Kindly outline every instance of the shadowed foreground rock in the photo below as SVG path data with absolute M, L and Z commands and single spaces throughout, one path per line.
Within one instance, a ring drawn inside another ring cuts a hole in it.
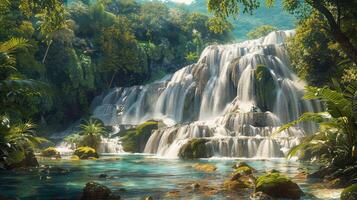
M 107 187 L 95 182 L 88 182 L 83 190 L 83 192 L 81 200 L 119 200 L 121 199 L 120 196 L 114 196 L 109 188 L 107 188 Z
M 256 192 L 260 191 L 274 198 L 299 199 L 303 194 L 302 190 L 301 190 L 297 184 L 293 182 L 286 176 L 273 172 L 275 173 L 271 173 L 261 176 L 257 179 L 256 186 Z

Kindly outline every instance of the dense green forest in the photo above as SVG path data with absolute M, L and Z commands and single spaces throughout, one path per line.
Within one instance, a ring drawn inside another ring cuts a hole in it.
M 3 108 L 10 104 L 27 108 L 18 113 L 12 111 L 8 113 L 13 121 L 31 119 L 47 127 L 61 128 L 87 114 L 93 97 L 112 87 L 119 86 L 130 86 L 144 83 L 155 80 L 184 66 L 197 60 L 198 56 L 205 46 L 214 42 L 223 43 L 229 41 L 233 37 L 231 33 L 232 25 L 227 21 L 217 17 L 212 17 L 199 13 L 192 13 L 178 8 L 170 9 L 165 4 L 158 2 L 148 2 L 140 4 L 134 1 L 122 1 L 96 2 L 80 1 L 69 3 L 65 5 L 59 1 L 49 2 L 50 7 L 46 7 L 46 2 L 34 3 L 23 1 L 10 1 L 2 5 L 0 23 L 2 28 L 0 34 L 3 55 L 12 54 L 11 67 L 6 66 L 2 69 L 2 80 L 24 80 L 29 79 L 39 81 L 46 86 L 46 96 L 38 92 L 28 94 L 20 93 L 15 93 L 3 99 Z M 21 44 L 22 48 L 14 49 L 17 44 Z M 5 110 L 1 109 L 3 115 Z
M 181 102 L 184 112 L 196 112 L 193 107 L 197 102 L 193 100 L 198 93 L 204 98 L 201 84 L 213 85 L 217 78 L 210 82 L 207 77 L 217 71 L 208 69 L 209 61 L 220 67 L 239 65 L 253 67 L 258 60 L 271 59 L 271 66 L 257 65 L 250 73 L 247 83 L 254 82 L 254 92 L 259 91 L 257 105 L 250 108 L 248 114 L 261 117 L 273 110 L 271 100 L 280 86 L 282 93 L 295 91 L 293 72 L 306 84 L 305 89 L 290 95 L 289 100 L 296 100 L 300 94 L 298 109 L 301 114 L 292 121 L 275 125 L 266 138 L 270 141 L 282 132 L 291 130 L 302 123 L 313 122 L 317 129 L 306 135 L 287 152 L 286 156 L 315 163 L 321 167 L 305 177 L 319 178 L 331 188 L 347 188 L 340 198 L 344 200 L 355 199 L 356 191 L 357 167 L 357 2 L 352 0 L 343 1 L 335 0 L 265 0 L 221 0 L 195 1 L 188 5 L 170 2 L 123 0 L 82 0 L 74 1 L 52 0 L 0 0 L 0 168 L 12 169 L 38 163 L 35 154 L 38 146 L 42 147 L 42 156 L 60 159 L 61 155 L 48 138 L 52 133 L 61 131 L 80 119 L 89 119 L 77 127 L 79 131 L 62 139 L 66 143 L 75 145 L 73 154 L 77 160 L 85 159 L 96 160 L 102 140 L 109 140 L 109 132 L 121 125 L 110 127 L 96 119 L 91 119 L 91 104 L 94 98 L 116 87 L 129 87 L 151 83 L 188 65 L 196 63 L 204 48 L 211 45 L 216 54 L 220 49 L 213 44 L 229 44 L 246 39 L 257 39 L 282 29 L 295 29 L 294 36 L 287 38 L 284 44 L 270 44 L 251 55 L 249 65 L 240 55 L 227 65 L 213 61 L 218 55 L 208 54 L 190 73 L 180 81 L 193 80 L 193 76 L 201 73 L 199 83 L 192 83 L 189 89 L 198 87 L 196 93 L 189 90 L 182 92 L 179 83 L 173 91 L 189 97 Z M 222 186 L 224 190 L 253 189 L 277 197 L 299 198 L 302 194 L 299 186 L 276 170 L 257 178 L 253 175 L 256 171 L 245 163 L 234 165 L 233 177 Z M 120 137 L 123 152 L 144 153 L 144 148 L 155 130 L 166 132 L 162 121 L 150 120 L 116 133 Z M 207 144 L 211 144 L 206 134 L 211 134 L 211 127 L 207 126 L 201 139 L 195 135 L 180 147 L 178 158 L 191 160 L 216 156 L 208 153 Z M 280 196 L 268 190 L 272 185 L 270 181 L 274 184 L 283 182 L 294 188 L 293 196 Z M 231 81 L 245 74 L 236 67 L 223 72 L 235 74 L 227 79 Z M 277 58 L 282 53 L 280 47 L 286 48 L 289 61 L 286 66 Z M 210 173 L 217 169 L 205 163 L 194 167 Z M 169 128 L 176 129 L 168 134 L 180 134 L 177 128 L 188 121 L 194 125 L 194 121 L 184 120 Z M 306 102 L 318 103 L 320 110 L 304 108 Z M 244 53 L 248 49 L 261 48 L 260 44 L 250 43 L 248 47 L 241 48 Z M 275 73 L 272 66 L 286 67 L 291 69 Z M 234 94 L 239 95 L 238 80 L 229 90 L 235 90 Z M 232 109 L 228 114 L 245 115 L 238 109 Z M 169 144 L 173 143 L 175 137 L 168 135 Z M 204 129 L 204 124 L 199 124 L 195 130 Z M 287 102 L 287 108 L 293 108 L 292 102 Z M 258 130 L 265 123 L 258 121 Z M 284 74 L 284 78 L 276 78 L 279 73 Z M 221 90 L 214 95 L 226 95 Z M 121 111 L 116 108 L 115 113 L 119 116 Z M 193 183 L 189 188 L 197 189 Z M 228 136 L 233 137 L 232 130 Z M 273 52 L 273 56 L 267 54 Z

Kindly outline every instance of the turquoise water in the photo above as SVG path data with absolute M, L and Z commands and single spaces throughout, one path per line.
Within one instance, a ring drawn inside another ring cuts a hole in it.
M 79 199 L 83 188 L 88 181 L 95 181 L 103 184 L 110 188 L 114 193 L 118 194 L 125 199 L 141 199 L 147 196 L 151 196 L 155 199 L 247 199 L 250 191 L 243 191 L 239 193 L 228 193 L 220 190 L 222 184 L 225 179 L 229 178 L 232 171 L 232 165 L 242 160 L 234 160 L 214 159 L 194 161 L 186 161 L 171 159 L 161 159 L 145 155 L 121 155 L 119 156 L 103 156 L 98 160 L 93 160 L 73 161 L 68 159 L 56 160 L 40 160 L 40 165 L 49 165 L 62 170 L 62 172 L 55 172 L 59 170 L 48 173 L 47 171 L 41 172 L 37 170 L 32 171 L 0 172 L 0 195 L 8 197 L 24 199 Z M 259 174 L 274 169 L 278 170 L 294 179 L 306 193 L 318 193 L 315 185 L 295 176 L 304 171 L 310 171 L 316 167 L 292 161 L 287 161 L 283 159 L 277 160 L 243 160 L 257 170 Z M 214 173 L 209 173 L 198 171 L 192 167 L 196 163 L 208 163 L 216 165 L 217 169 Z M 216 192 L 212 193 L 198 192 L 193 191 L 191 185 L 196 182 L 200 183 L 202 187 L 215 188 Z M 100 174 L 106 174 L 107 178 L 100 178 Z M 319 199 L 310 196 L 303 199 Z M 321 193 L 326 193 L 323 189 Z M 333 199 L 333 194 L 329 196 Z

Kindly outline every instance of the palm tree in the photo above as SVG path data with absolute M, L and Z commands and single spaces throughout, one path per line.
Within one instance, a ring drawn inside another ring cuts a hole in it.
M 319 131 L 313 135 L 309 136 L 299 145 L 295 147 L 290 151 L 289 156 L 293 156 L 300 152 L 307 152 L 325 162 L 338 166 L 342 166 L 352 164 L 357 161 L 357 82 L 353 82 L 342 91 L 341 87 L 335 82 L 336 89 L 333 90 L 326 87 L 320 88 L 310 86 L 306 88 L 306 94 L 304 95 L 304 99 L 317 99 L 321 101 L 325 104 L 326 110 L 325 112 L 314 113 L 310 112 L 305 113 L 296 120 L 282 126 L 277 132 L 280 132 L 289 128 L 303 121 L 316 121 L 319 125 Z
M 79 126 L 81 130 L 78 133 L 78 134 L 83 136 L 80 146 L 88 146 L 93 148 L 97 150 L 101 141 L 101 136 L 106 133 L 105 128 L 100 122 L 96 120 L 90 119 L 91 120 L 87 121 Z
M 4 115 L 5 113 L 14 112 L 24 113 L 24 112 L 20 105 L 22 100 L 27 96 L 36 95 L 40 95 L 42 91 L 46 88 L 45 84 L 38 81 L 33 80 L 29 79 L 22 79 L 11 75 L 17 71 L 16 66 L 16 58 L 15 53 L 20 49 L 26 48 L 30 47 L 30 46 L 27 40 L 22 38 L 12 38 L 7 41 L 0 43 L 0 115 Z
M 40 137 L 36 137 L 35 132 L 35 126 L 32 122 L 13 124 L 10 123 L 9 114 L 14 113 L 20 113 L 22 117 L 25 112 L 21 103 L 25 97 L 33 95 L 40 95 L 42 90 L 46 87 L 43 83 L 34 80 L 15 78 L 11 75 L 17 71 L 16 66 L 16 58 L 15 54 L 19 49 L 26 48 L 30 46 L 27 40 L 22 38 L 12 38 L 7 41 L 0 43 L 0 120 L 0 167 L 6 167 L 24 160 L 29 153 L 33 154 L 33 149 L 40 143 L 47 141 L 46 139 Z
M 10 121 L 7 117 L 2 116 L 0 120 L 1 121 L 0 128 L 0 167 L 7 167 L 13 164 L 19 163 L 26 158 L 29 153 L 33 154 L 33 150 L 38 147 L 38 145 L 44 142 L 49 142 L 48 140 L 42 137 L 36 137 L 36 125 L 29 121 L 25 123 L 20 123 L 10 126 Z

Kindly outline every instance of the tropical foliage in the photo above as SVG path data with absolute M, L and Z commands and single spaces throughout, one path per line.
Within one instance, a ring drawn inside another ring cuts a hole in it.
M 301 156 L 306 159 L 317 158 L 321 161 L 330 164 L 341 167 L 357 162 L 357 81 L 348 85 L 343 91 L 336 83 L 336 89 L 333 90 L 326 87 L 320 88 L 310 86 L 306 88 L 306 92 L 304 99 L 310 100 L 315 99 L 319 100 L 324 103 L 326 110 L 325 112 L 315 113 L 304 113 L 300 118 L 281 127 L 278 131 L 283 131 L 303 121 L 313 121 L 319 123 L 319 131 L 313 135 L 308 137 L 299 145 L 293 148 L 290 152 L 290 156 L 296 155 L 303 150 Z
M 87 121 L 86 121 L 82 124 L 79 125 L 80 130 L 76 133 L 68 136 L 65 139 L 67 142 L 76 144 L 77 147 L 82 147 L 87 146 L 92 148 L 96 150 L 98 149 L 101 142 L 101 138 L 105 133 L 106 135 L 107 131 L 103 125 L 103 124 L 96 120 L 91 119 Z
M 36 137 L 36 125 L 30 122 L 22 123 L 11 125 L 9 119 L 4 116 L 1 118 L 0 131 L 0 168 L 6 168 L 11 165 L 21 162 L 25 157 L 28 152 L 33 152 L 35 148 L 37 148 L 39 144 L 46 142 L 48 143 L 49 141 L 42 137 Z

